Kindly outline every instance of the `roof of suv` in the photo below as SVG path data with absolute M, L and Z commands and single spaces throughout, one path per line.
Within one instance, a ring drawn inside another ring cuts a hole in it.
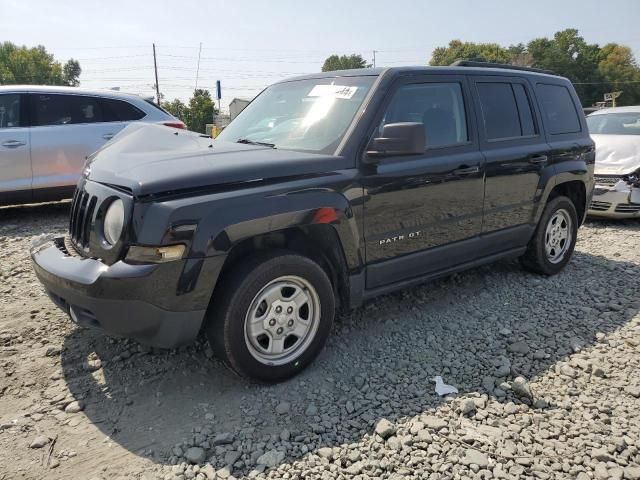
M 427 74 L 432 73 L 458 75 L 463 74 L 488 75 L 533 76 L 543 78 L 565 78 L 554 74 L 516 68 L 497 67 L 455 66 L 406 66 L 404 67 L 384 67 L 342 70 L 314 73 L 285 79 L 278 83 L 299 80 L 338 77 L 369 76 L 379 76 L 383 74 L 399 75 L 406 74 Z
M 145 100 L 144 96 L 112 90 L 104 89 L 105 90 L 97 89 L 85 89 L 77 87 L 59 86 L 27 85 L 5 85 L 0 87 L 0 93 L 5 92 L 34 92 L 53 93 L 68 94 L 91 95 L 112 98 L 125 98 L 141 100 Z

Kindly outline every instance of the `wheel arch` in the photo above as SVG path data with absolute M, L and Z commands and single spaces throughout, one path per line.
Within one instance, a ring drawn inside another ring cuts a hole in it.
M 559 196 L 565 196 L 569 198 L 575 206 L 577 214 L 579 225 L 582 224 L 586 215 L 587 208 L 586 201 L 587 200 L 586 189 L 584 182 L 580 180 L 570 180 L 555 185 L 555 187 L 551 190 L 547 199 L 547 202 Z
M 329 224 L 309 224 L 305 225 L 298 225 L 276 230 L 251 235 L 233 244 L 229 250 L 219 276 L 219 282 L 224 282 L 225 275 L 248 256 L 269 250 L 280 250 L 292 252 L 309 258 L 321 266 L 331 281 L 338 305 L 343 307 L 349 305 L 349 269 L 342 241 L 336 228 Z

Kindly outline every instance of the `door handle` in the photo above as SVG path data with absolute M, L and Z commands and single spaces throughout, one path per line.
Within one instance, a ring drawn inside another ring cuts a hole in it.
M 113 133 L 108 133 L 103 135 L 103 139 L 108 140 L 112 139 L 113 138 L 115 134 Z
M 477 173 L 479 173 L 480 170 L 478 166 L 469 167 L 463 166 L 453 171 L 454 174 L 460 176 L 469 175 Z
M 546 155 L 533 155 L 528 159 L 529 163 L 536 164 L 542 164 L 547 162 L 548 160 L 548 156 Z
M 4 142 L 1 145 L 7 148 L 15 148 L 26 145 L 26 143 L 16 140 L 8 140 Z

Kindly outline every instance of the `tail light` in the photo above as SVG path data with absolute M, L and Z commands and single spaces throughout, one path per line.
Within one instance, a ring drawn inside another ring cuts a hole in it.
M 182 129 L 186 129 L 186 125 L 183 122 L 176 120 L 177 121 L 173 121 L 163 122 L 163 125 L 168 126 L 174 128 Z

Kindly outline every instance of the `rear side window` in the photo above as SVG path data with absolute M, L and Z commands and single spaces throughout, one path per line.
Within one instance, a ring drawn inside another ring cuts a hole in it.
M 530 102 L 525 88 L 522 84 L 514 83 L 512 87 L 516 98 L 519 114 L 521 130 L 523 136 L 528 136 L 537 134 L 536 128 Z
M 565 86 L 560 85 L 542 84 L 537 85 L 538 96 L 542 105 L 545 118 L 545 123 L 550 134 L 563 134 L 580 132 L 581 128 L 579 118 L 573 100 L 569 91 Z
M 34 117 L 33 126 L 43 126 L 93 123 L 102 121 L 102 115 L 99 103 L 97 97 L 77 95 L 45 94 L 35 94 Z
M 100 101 L 103 112 L 103 121 L 107 122 L 122 121 L 133 121 L 138 120 L 144 117 L 145 113 L 141 110 L 133 105 L 125 101 L 114 99 L 102 98 Z
M 20 94 L 2 94 L 0 97 L 0 128 L 13 128 L 22 126 L 21 122 Z
M 416 122 L 424 124 L 426 140 L 426 148 L 449 146 L 468 142 L 467 122 L 461 85 L 457 83 L 425 83 L 419 84 L 405 85 L 399 88 L 394 95 L 386 111 L 380 128 L 385 124 L 401 122 Z

